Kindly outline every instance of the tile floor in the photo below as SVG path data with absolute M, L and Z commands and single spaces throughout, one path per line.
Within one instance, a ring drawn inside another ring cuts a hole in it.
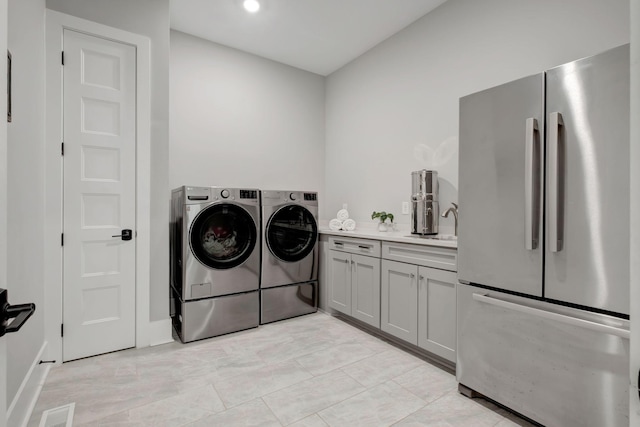
M 43 410 L 75 402 L 74 426 L 368 426 L 532 426 L 525 421 L 482 399 L 471 400 L 459 394 L 454 376 L 448 372 L 323 312 L 267 325 L 238 333 L 187 344 L 175 343 L 138 350 L 128 350 L 67 363 L 51 369 L 29 425 L 37 427 Z

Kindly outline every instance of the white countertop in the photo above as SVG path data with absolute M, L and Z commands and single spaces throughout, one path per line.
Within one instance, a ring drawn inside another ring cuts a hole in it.
M 353 231 L 333 231 L 327 226 L 319 226 L 319 233 L 326 235 L 370 239 L 385 241 L 397 242 L 431 246 L 443 247 L 457 249 L 457 240 L 440 240 L 433 238 L 413 236 L 407 231 L 402 230 L 381 232 L 374 228 L 359 228 Z M 436 235 L 444 237 L 452 237 L 449 235 Z

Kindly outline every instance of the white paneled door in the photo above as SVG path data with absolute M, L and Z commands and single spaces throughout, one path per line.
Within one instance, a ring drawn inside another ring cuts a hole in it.
M 65 29 L 63 33 L 63 172 L 64 177 L 63 212 L 63 359 L 67 361 L 135 346 L 135 224 L 136 104 L 136 47 Z M 132 238 L 128 240 L 123 239 L 123 230 L 131 230 Z
M 7 288 L 6 263 L 7 211 L 7 131 L 6 125 L 7 84 L 0 84 L 0 288 Z M 7 362 L 6 337 L 0 337 L 0 427 L 6 427 L 7 418 L 6 413 Z M 7 49 L 7 43 L 8 5 L 7 0 L 0 0 L 0 51 L 3 56 Z M 6 82 L 7 74 L 6 76 L 7 67 L 3 65 L 0 68 L 0 82 Z

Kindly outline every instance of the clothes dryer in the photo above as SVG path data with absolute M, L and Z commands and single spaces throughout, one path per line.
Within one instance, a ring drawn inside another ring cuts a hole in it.
M 172 295 L 172 319 L 177 332 L 183 342 L 201 339 L 258 326 L 259 322 L 260 234 L 260 203 L 259 190 L 216 187 L 203 187 L 183 186 L 172 191 L 170 244 L 171 248 L 170 266 Z
M 317 311 L 318 247 L 318 206 L 317 193 L 297 191 L 262 191 L 262 218 L 263 224 L 261 286 L 261 323 L 268 323 Z

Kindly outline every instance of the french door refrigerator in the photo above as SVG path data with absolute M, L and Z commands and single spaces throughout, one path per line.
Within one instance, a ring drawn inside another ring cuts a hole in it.
M 460 105 L 458 279 L 458 330 L 457 379 L 464 394 L 480 393 L 546 426 L 628 426 L 629 342 L 629 45 L 623 46 L 459 99 Z

